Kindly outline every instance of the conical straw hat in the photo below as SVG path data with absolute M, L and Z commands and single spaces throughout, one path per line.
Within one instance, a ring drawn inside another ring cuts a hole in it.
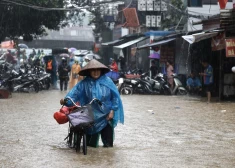
M 89 70 L 94 69 L 101 69 L 101 73 L 102 75 L 110 71 L 109 68 L 104 65 L 98 61 L 94 59 L 92 59 L 87 65 L 83 67 L 79 73 L 79 75 L 84 76 L 89 76 L 90 74 Z

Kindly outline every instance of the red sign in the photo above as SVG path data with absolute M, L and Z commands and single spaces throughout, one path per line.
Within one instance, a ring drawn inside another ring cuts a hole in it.
M 226 45 L 226 57 L 235 57 L 235 38 L 231 38 L 233 39 L 225 39 Z

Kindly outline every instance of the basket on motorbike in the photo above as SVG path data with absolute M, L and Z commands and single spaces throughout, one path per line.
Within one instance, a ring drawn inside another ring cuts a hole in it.
M 68 135 L 65 139 L 70 147 L 73 147 L 77 150 L 75 151 L 80 151 L 81 145 L 81 141 L 82 143 L 82 149 L 85 156 L 87 153 L 87 146 L 86 137 L 87 129 L 92 127 L 95 124 L 93 111 L 92 108 L 92 103 L 94 102 L 98 103 L 98 105 L 102 106 L 102 104 L 98 99 L 94 98 L 91 102 L 84 106 L 79 106 L 75 104 L 71 98 L 66 98 L 66 100 L 70 100 L 75 107 L 76 108 L 69 113 L 67 114 L 66 115 L 69 121 L 69 131 Z
M 88 104 L 88 105 L 81 107 L 76 108 L 75 110 L 68 114 L 67 115 L 69 122 L 75 131 L 79 131 L 84 130 L 90 127 L 94 124 L 94 116 L 92 111 L 91 104 Z

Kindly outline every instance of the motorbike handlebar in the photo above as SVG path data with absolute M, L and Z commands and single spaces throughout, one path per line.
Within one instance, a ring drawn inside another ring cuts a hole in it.
M 93 98 L 88 104 L 93 104 L 91 103 L 96 102 L 101 106 L 102 106 L 102 102 L 98 99 L 97 98 Z M 78 106 L 72 99 L 73 98 L 68 97 L 63 100 L 66 102 L 69 100 L 71 101 L 73 105 L 77 107 L 81 107 L 82 106 Z

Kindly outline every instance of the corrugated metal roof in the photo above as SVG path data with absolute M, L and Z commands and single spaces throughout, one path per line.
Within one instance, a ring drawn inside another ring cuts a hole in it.
M 122 39 L 118 39 L 120 40 L 115 40 L 110 42 L 102 43 L 103 46 L 107 46 L 114 45 L 124 40 Z
M 149 43 L 141 46 L 136 49 L 141 49 L 149 47 L 157 46 L 168 43 L 176 39 L 177 38 L 171 38 L 169 39 L 163 40 L 153 43 Z
M 144 40 L 148 38 L 144 37 L 140 37 L 140 38 L 130 41 L 126 43 L 122 44 L 118 46 L 115 46 L 113 47 L 117 48 L 121 49 L 132 45 Z

